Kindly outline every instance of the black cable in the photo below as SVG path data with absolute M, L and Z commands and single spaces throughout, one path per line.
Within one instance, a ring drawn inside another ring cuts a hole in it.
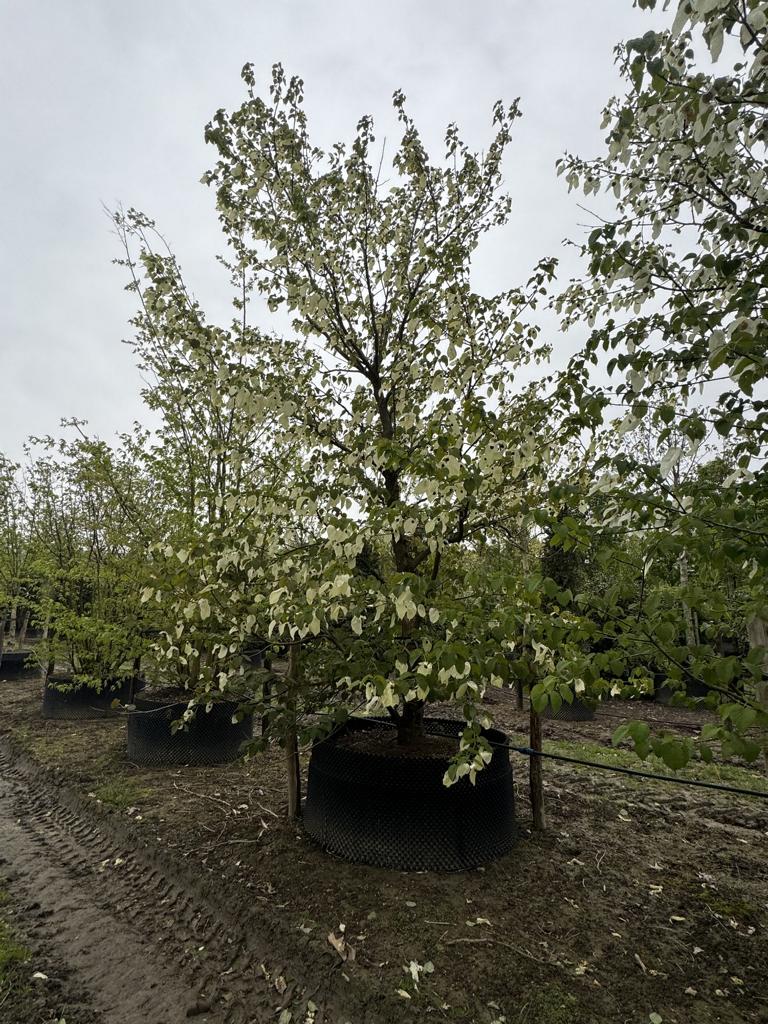
M 651 714 L 645 721 L 649 726 L 666 725 L 679 730 L 687 730 L 697 731 L 701 728 L 700 724 L 689 722 L 655 718 Z M 594 721 L 611 718 L 623 721 L 628 719 L 628 714 L 619 714 L 607 711 L 602 706 L 595 708 Z M 690 708 L 683 705 L 673 707 L 680 710 L 697 712 L 706 709 Z M 524 711 L 530 704 L 529 698 L 525 697 L 525 707 L 517 710 Z M 512 693 L 508 699 L 504 698 L 501 703 L 507 704 L 512 702 Z
M 558 754 L 535 750 L 529 747 L 518 747 L 509 745 L 510 750 L 529 756 L 538 756 L 581 765 L 615 772 L 627 775 L 675 784 L 712 789 L 741 795 L 754 796 L 764 799 L 768 799 L 768 792 L 758 791 L 698 780 L 676 778 L 592 761 L 584 760 Z
M 685 785 L 716 790 L 740 795 L 753 796 L 764 799 L 768 799 L 768 792 L 747 789 L 698 780 L 684 779 L 610 765 L 537 750 L 529 747 L 518 747 L 506 742 L 500 743 L 485 739 L 491 747 L 506 747 L 510 750 L 528 756 L 537 756 L 615 772 L 627 775 L 680 785 Z M 379 719 L 379 724 L 385 727 L 395 728 L 395 723 Z M 347 722 L 342 722 L 330 735 L 336 732 Z

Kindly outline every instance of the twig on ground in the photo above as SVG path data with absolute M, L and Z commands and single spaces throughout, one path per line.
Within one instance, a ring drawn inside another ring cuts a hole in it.
M 235 808 L 232 805 L 221 799 L 207 794 L 195 792 L 186 787 L 179 785 L 174 781 L 173 787 L 194 797 L 200 799 L 206 799 L 224 807 L 229 811 L 234 812 Z
M 276 818 L 281 817 L 271 809 L 263 805 L 257 801 L 255 801 L 256 806 L 263 811 L 272 815 Z
M 501 946 L 510 950 L 534 962 L 551 967 L 551 962 L 537 957 L 528 951 L 509 943 L 488 937 L 461 937 L 455 939 L 446 941 L 444 945 L 453 945 L 461 943 L 484 944 L 493 944 Z

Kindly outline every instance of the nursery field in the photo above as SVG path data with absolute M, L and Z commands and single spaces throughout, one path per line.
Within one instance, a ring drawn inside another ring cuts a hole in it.
M 126 762 L 124 721 L 45 722 L 39 715 L 39 683 L 28 679 L 2 682 L 4 713 L 0 727 L 0 871 L 7 894 L 0 910 L 6 928 L 22 927 L 26 959 L 17 958 L 0 983 L 0 1021 L 16 1024 L 65 1020 L 70 1024 L 159 1022 L 386 1022 L 403 1020 L 530 1024 L 615 1021 L 705 1024 L 768 1020 L 768 860 L 768 802 L 631 778 L 565 764 L 546 762 L 547 831 L 528 832 L 527 760 L 514 754 L 520 837 L 512 854 L 480 870 L 447 875 L 398 872 L 347 864 L 319 851 L 284 814 L 283 757 L 274 751 L 245 764 L 147 771 Z M 615 763 L 637 764 L 630 754 L 605 747 L 623 707 L 617 703 L 589 723 L 545 722 L 545 749 Z M 640 717 L 674 721 L 680 731 L 698 722 L 698 713 L 641 703 L 630 710 Z M 509 699 L 492 709 L 514 742 L 524 743 L 526 714 Z M 725 782 L 766 790 L 762 775 L 732 767 Z M 30 980 L 39 969 L 49 981 Z
M 471 15 L 471 30 L 449 31 L 452 7 L 403 65 L 345 53 L 346 28 L 321 60 L 329 19 L 289 18 L 292 32 L 311 25 L 314 84 L 267 52 L 261 12 L 252 13 L 259 49 L 247 53 L 248 16 L 233 50 L 245 57 L 238 94 L 210 98 L 203 177 L 218 221 L 217 241 L 196 229 L 182 177 L 172 186 L 191 252 L 166 216 L 151 161 L 151 188 L 122 178 L 144 164 L 108 153 L 125 198 L 106 210 L 111 260 L 130 303 L 128 345 L 137 375 L 118 373 L 98 317 L 120 310 L 83 239 L 99 163 L 77 101 L 59 134 L 79 148 L 65 161 L 78 195 L 55 190 L 57 218 L 36 200 L 18 208 L 67 227 L 67 260 L 38 260 L 40 233 L 19 235 L 22 308 L 1 334 L 24 360 L 45 338 L 64 363 L 43 356 L 7 388 L 35 432 L 1 442 L 0 477 L 0 1024 L 768 1024 L 768 0 L 604 0 L 625 9 L 618 45 L 604 57 L 614 87 L 587 137 L 574 130 L 599 61 L 574 32 L 609 20 L 582 3 L 569 31 L 545 34 L 528 5 Z M 83 37 L 100 64 L 89 88 L 110 72 L 109 102 L 121 143 L 152 152 L 145 103 L 185 92 L 176 36 L 135 19 L 113 38 L 132 62 L 120 108 L 118 61 Z M 494 78 L 492 108 L 481 75 L 450 75 L 456 96 L 420 76 L 465 65 L 472 52 Z M 557 123 L 532 115 L 547 145 L 526 134 L 519 162 L 518 127 L 531 88 Z M 173 177 L 186 163 L 178 117 L 160 146 Z M 539 191 L 548 159 L 565 193 L 562 206 Z M 210 27 L 203 16 L 184 24 L 184 47 L 197 27 L 208 68 Z M 387 12 L 387 24 L 406 42 L 423 22 Z M 131 379 L 139 392 L 119 402 L 110 388 Z M 155 65 L 173 71 L 175 92 L 158 85 Z M 503 56 L 512 37 L 533 64 Z M 86 138 L 89 174 L 77 174 Z

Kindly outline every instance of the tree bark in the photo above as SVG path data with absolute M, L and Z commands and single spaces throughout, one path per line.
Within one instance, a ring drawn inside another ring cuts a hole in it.
M 756 691 L 757 704 L 764 710 L 768 712 L 768 621 L 758 616 L 753 616 L 747 623 L 749 645 L 751 650 L 759 647 L 765 650 L 763 661 L 763 673 L 762 680 L 757 684 Z M 764 732 L 762 739 L 764 770 L 768 775 L 768 733 Z
M 687 603 L 683 600 L 683 609 L 686 633 L 686 642 L 689 647 L 694 646 L 698 644 L 698 635 L 697 622 L 694 618 L 694 614 Z M 679 559 L 680 582 L 683 588 L 687 588 L 689 581 L 689 570 L 687 553 L 684 550 Z
M 45 673 L 45 678 L 51 675 L 55 672 L 55 662 L 56 660 L 54 648 L 47 642 L 55 636 L 55 632 L 50 629 L 50 620 L 47 620 L 45 627 L 45 638 L 47 646 L 47 650 L 48 658 Z
M 17 621 L 17 599 L 14 598 L 11 605 L 10 623 L 8 632 L 9 640 L 8 646 L 10 650 L 15 648 Z
M 39 650 L 40 676 L 41 682 L 45 682 L 46 674 L 49 674 L 46 663 L 43 659 L 49 652 L 49 638 L 51 634 L 51 613 L 50 606 L 47 606 L 44 619 Z M 52 667 L 49 671 L 53 671 Z
M 137 655 L 133 661 L 133 672 L 130 684 L 130 703 L 133 703 L 139 682 L 141 666 L 141 655 Z
M 18 638 L 18 645 L 19 649 L 23 648 L 26 639 L 26 635 L 30 618 L 30 610 L 25 608 L 21 621 Z
M 534 830 L 542 832 L 545 828 L 543 789 L 542 758 L 536 754 L 530 754 L 529 777 L 530 797 Z M 540 752 L 542 748 L 541 718 L 531 705 L 530 710 L 529 745 L 531 750 Z
M 516 691 L 516 703 L 519 710 L 523 710 L 524 703 L 523 684 L 521 680 L 518 680 L 515 685 Z
M 265 705 L 270 698 L 272 693 L 272 681 L 269 675 L 264 680 L 262 686 L 262 701 Z M 261 735 L 264 736 L 268 733 L 270 721 L 270 712 L 265 708 L 261 717 Z
M 403 746 L 412 745 L 425 734 L 423 722 L 424 714 L 424 701 L 412 701 L 404 704 L 401 711 L 397 726 L 397 733 L 398 745 Z

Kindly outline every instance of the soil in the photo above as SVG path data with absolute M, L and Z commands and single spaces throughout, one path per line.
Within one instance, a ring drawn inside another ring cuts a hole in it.
M 768 1020 L 768 857 L 768 801 L 633 779 L 550 762 L 545 765 L 546 833 L 530 834 L 526 758 L 513 754 L 521 838 L 512 854 L 480 870 L 452 875 L 395 872 L 341 863 L 315 847 L 298 826 L 285 820 L 284 754 L 272 749 L 245 764 L 162 770 L 139 769 L 125 760 L 125 720 L 45 721 L 38 716 L 39 689 L 28 681 L 3 682 L 6 765 L 1 769 L 0 842 L 13 900 L 20 906 L 38 902 L 43 916 L 24 913 L 20 922 L 59 956 L 107 1024 L 174 1024 L 190 1012 L 209 1024 L 271 1021 L 286 1024 L 373 1024 L 429 1020 L 467 1024 L 646 1024 L 653 1013 L 667 1024 L 755 1024 Z M 591 722 L 545 722 L 545 738 L 604 743 L 627 715 L 692 729 L 705 713 L 614 701 Z M 527 713 L 505 696 L 493 695 L 496 724 L 522 745 Z
M 408 745 L 398 745 L 397 732 L 393 727 L 373 730 L 355 731 L 342 734 L 336 742 L 339 747 L 347 747 L 363 753 L 398 758 L 435 758 L 449 761 L 458 751 L 458 740 L 453 737 L 424 735 Z
M 202 1024 L 224 1019 L 218 1008 L 224 995 L 206 979 L 212 956 L 206 952 L 206 920 L 192 909 L 181 890 L 159 875 L 152 875 L 126 850 L 67 807 L 51 799 L 46 787 L 18 770 L 4 756 L 0 760 L 0 848 L 14 902 L 20 905 L 24 932 L 33 942 L 51 949 L 69 964 L 105 1022 L 181 1024 L 194 1012 Z M 194 968 L 186 978 L 180 971 L 181 967 Z
M 149 686 L 141 691 L 140 696 L 142 700 L 163 705 L 171 703 L 182 703 L 187 704 L 192 696 L 191 692 L 177 687 L 167 686 L 163 686 L 153 687 Z
M 67 963 L 55 955 L 48 944 L 38 934 L 34 943 L 30 941 L 29 930 L 22 930 L 21 919 L 33 922 L 41 916 L 41 910 L 35 903 L 11 902 L 7 894 L 7 880 L 0 876 L 0 1023 L 5 1024 L 59 1024 L 62 1019 L 77 1024 L 104 1024 L 104 1017 L 93 1008 L 90 998 Z

